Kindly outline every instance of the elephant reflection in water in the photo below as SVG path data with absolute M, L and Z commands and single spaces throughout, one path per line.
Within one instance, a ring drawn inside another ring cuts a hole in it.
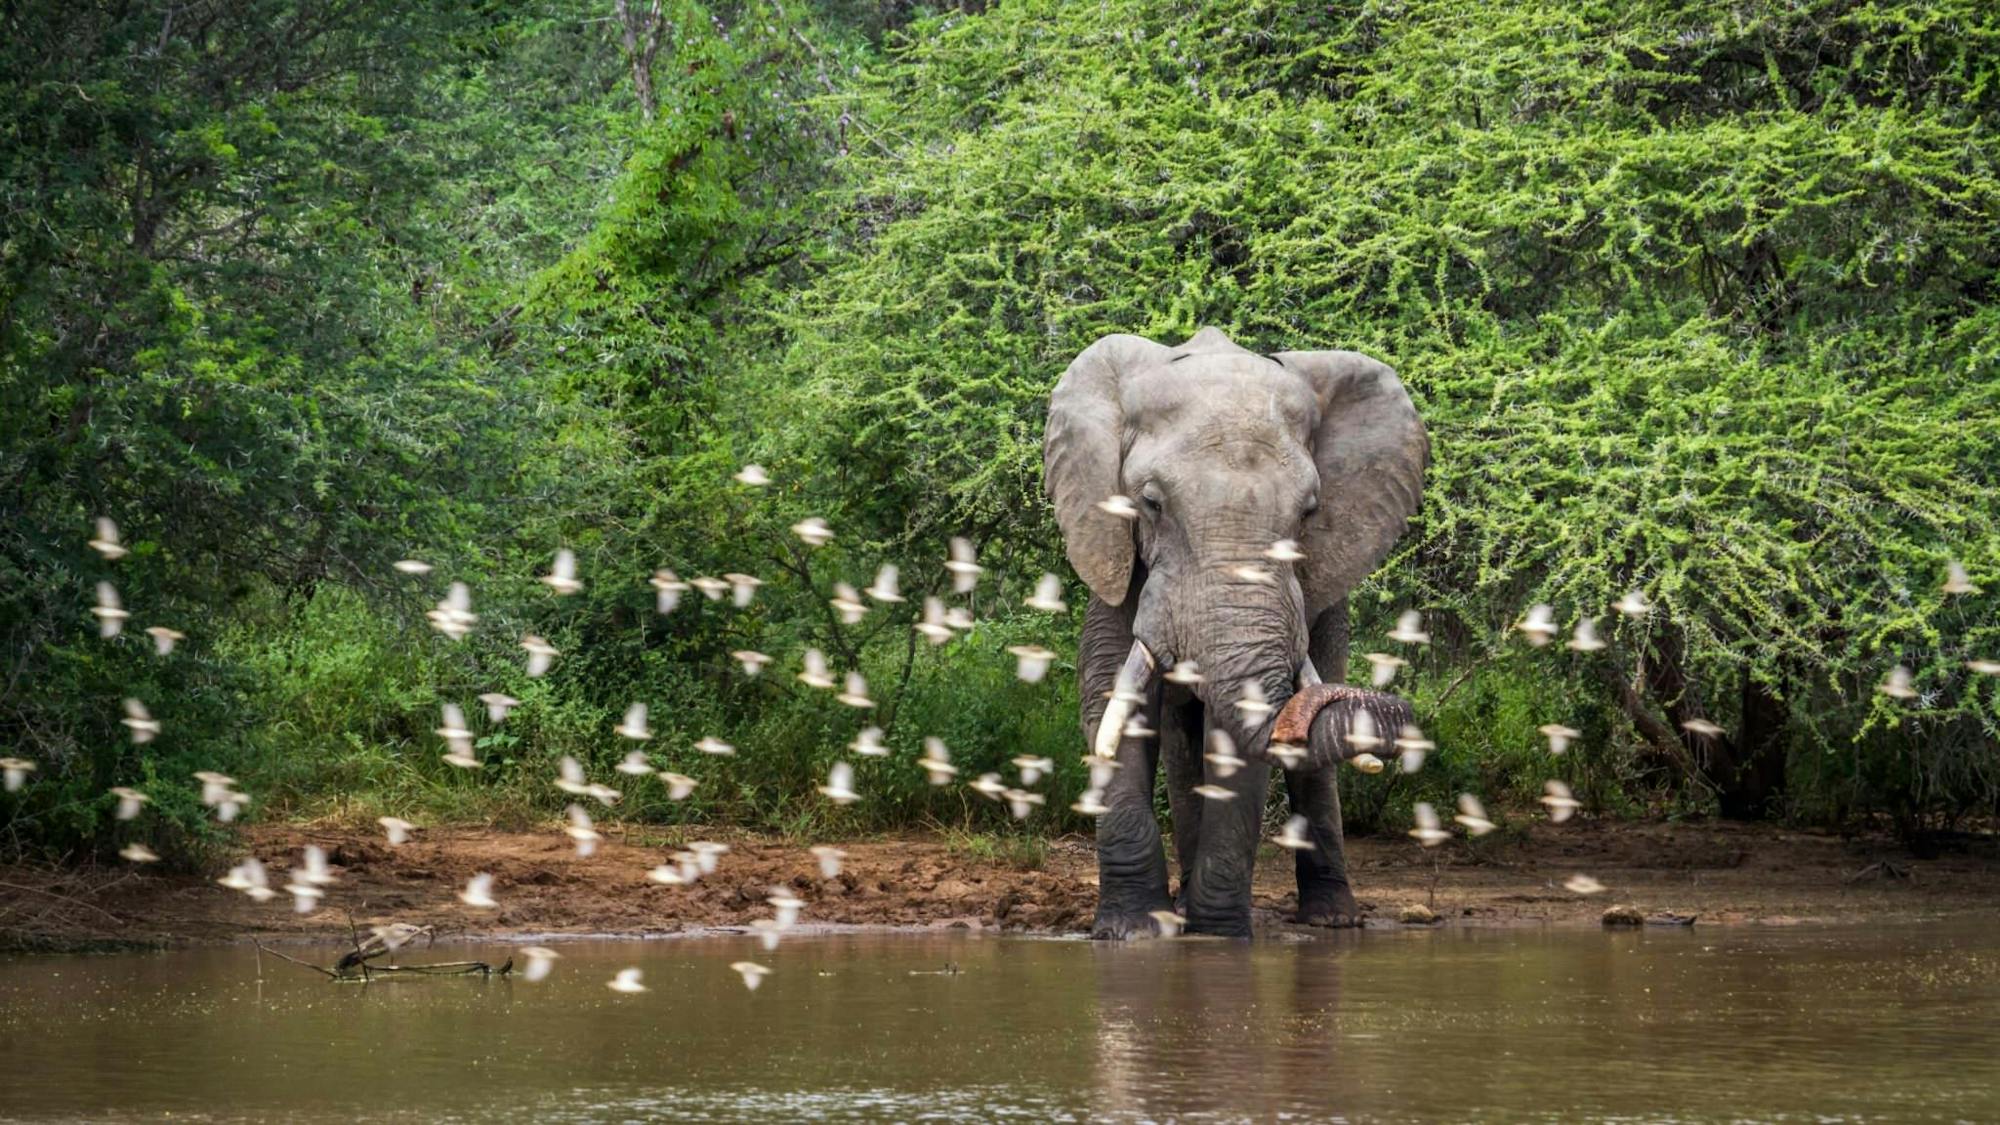
M 1091 592 L 1078 652 L 1085 745 L 1117 760 L 1098 823 L 1099 901 L 1092 936 L 1121 939 L 1155 933 L 1154 913 L 1178 907 L 1192 932 L 1247 937 L 1251 929 L 1251 881 L 1271 769 L 1269 751 L 1274 724 L 1290 722 L 1306 752 L 1284 775 L 1292 811 L 1307 818 L 1313 849 L 1296 852 L 1300 922 L 1331 926 L 1359 924 L 1343 858 L 1335 764 L 1355 751 L 1345 736 L 1351 713 L 1365 709 L 1388 739 L 1408 720 L 1408 705 L 1390 696 L 1342 688 L 1348 653 L 1347 594 L 1380 564 L 1418 506 L 1429 447 L 1425 429 L 1394 370 L 1370 357 L 1347 351 L 1249 352 L 1212 327 L 1174 348 L 1131 335 L 1106 335 L 1075 358 L 1051 394 L 1044 446 L 1045 480 L 1072 564 Z M 1156 770 L 1164 762 L 1181 881 L 1177 896 L 1169 893 L 1165 854 L 1153 804 Z M 1224 734 L 1247 765 L 1228 772 L 1205 760 L 1210 740 Z M 1164 669 L 1182 660 L 1198 664 L 1201 681 L 1168 680 Z M 1135 713 L 1158 737 L 1126 736 Z M 1221 787 L 1233 799 L 1208 801 L 1196 787 Z
M 1232 1118 L 1271 1119 L 1283 1113 L 1331 1116 L 1345 1108 L 1338 1102 L 1353 1080 L 1339 1047 L 1338 1012 L 1347 942 L 1310 942 L 1252 952 L 1211 941 L 1183 941 L 1096 947 L 1096 1113 L 1108 1116 L 1173 1117 L 1220 1113 Z

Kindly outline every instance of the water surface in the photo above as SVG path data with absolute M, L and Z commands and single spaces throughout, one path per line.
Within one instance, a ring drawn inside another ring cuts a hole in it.
M 1628 932 L 1509 930 L 1378 931 L 1301 944 L 1158 942 L 1123 945 L 968 935 L 845 934 L 796 939 L 765 955 L 744 938 L 568 943 L 550 981 L 431 979 L 339 986 L 300 970 L 234 947 L 142 955 L 0 959 L 0 1115 L 8 1118 L 613 1121 L 668 1117 L 679 1120 L 1479 1119 L 1484 1120 L 2000 1120 L 2000 926 L 1959 923 L 1883 928 L 1745 928 Z M 440 946 L 405 960 L 504 957 L 504 945 Z M 623 966 L 642 967 L 650 993 L 620 996 L 603 985 Z M 776 971 L 750 994 L 728 963 L 750 956 Z

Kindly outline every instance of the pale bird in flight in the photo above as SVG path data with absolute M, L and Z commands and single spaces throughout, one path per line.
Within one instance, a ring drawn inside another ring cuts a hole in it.
M 694 854 L 699 872 L 704 875 L 713 874 L 719 865 L 719 860 L 722 855 L 728 853 L 730 849 L 728 845 L 709 841 L 692 841 L 686 847 Z
M 1209 731 L 1209 749 L 1203 759 L 1211 766 L 1217 779 L 1228 779 L 1248 763 L 1238 755 L 1232 737 L 1219 727 Z
M 0 789 L 9 792 L 17 792 L 22 788 L 28 774 L 38 768 L 34 761 L 12 757 L 0 758 Z
M 1432 805 L 1427 802 L 1416 802 L 1412 807 L 1414 826 L 1409 833 L 1420 845 L 1427 848 L 1434 847 L 1450 838 L 1450 833 L 1442 828 L 1440 818 Z
M 750 921 L 749 925 L 758 938 L 761 948 L 767 952 L 774 951 L 778 948 L 783 928 L 775 918 L 758 918 Z
M 566 810 L 568 822 L 564 828 L 565 834 L 575 841 L 576 854 L 580 857 L 588 857 L 594 854 L 602 837 L 594 828 L 594 824 L 587 811 L 577 804 L 571 803 Z
M 1128 521 L 1135 520 L 1139 513 L 1137 507 L 1130 498 L 1122 494 L 1114 494 L 1095 504 L 1098 509 L 1117 518 Z
M 795 678 L 810 687 L 820 689 L 832 689 L 834 683 L 823 652 L 816 648 L 807 648 L 802 655 L 802 670 Z
M 768 890 L 766 901 L 773 909 L 777 926 L 781 929 L 787 929 L 795 925 L 806 904 L 789 887 L 782 885 L 772 885 Z
M 96 533 L 88 545 L 107 560 L 115 561 L 128 554 L 127 549 L 122 545 L 119 528 L 113 520 L 107 517 L 97 517 L 95 521 Z
M 732 594 L 732 605 L 737 608 L 746 608 L 752 603 L 756 590 L 764 583 L 761 579 L 748 574 L 733 572 L 724 575 L 725 580 L 729 583 Z
M 338 881 L 330 870 L 327 852 L 317 845 L 306 845 L 302 851 L 302 866 L 293 870 L 293 879 L 316 886 L 326 886 Z
M 400 560 L 392 564 L 394 570 L 404 574 L 418 576 L 430 573 L 433 569 L 432 564 L 414 558 Z
M 763 965 L 747 961 L 739 961 L 731 964 L 730 968 L 739 974 L 747 990 L 755 991 L 760 985 L 764 977 L 772 971 Z
M 1692 718 L 1681 722 L 1682 728 L 1695 735 L 1706 738 L 1711 738 L 1719 736 L 1725 732 L 1725 728 L 1709 720 L 1702 718 Z
M 1364 655 L 1371 667 L 1371 683 L 1373 687 L 1379 689 L 1387 687 L 1394 679 L 1400 669 L 1409 663 L 1405 659 L 1389 654 L 1371 652 Z
M 551 591 L 560 596 L 565 596 L 577 593 L 582 589 L 582 584 L 576 577 L 576 560 L 572 550 L 565 548 L 557 551 L 553 560 L 551 572 L 540 577 L 539 581 L 549 587 Z
M 529 654 L 526 673 L 530 678 L 538 678 L 547 672 L 559 651 L 540 635 L 528 634 L 521 639 L 520 647 Z
M 834 534 L 828 525 L 826 520 L 820 517 L 808 517 L 791 525 L 790 529 L 794 535 L 808 546 L 814 548 L 823 546 L 834 538 Z
M 142 745 L 149 742 L 161 732 L 160 722 L 154 720 L 146 706 L 136 698 L 126 697 L 121 704 L 126 716 L 120 722 L 129 728 L 131 741 L 136 745 Z
M 845 676 L 844 689 L 836 695 L 836 700 L 848 706 L 862 709 L 873 708 L 875 704 L 868 694 L 868 687 L 865 679 L 860 672 L 851 670 Z
M 649 990 L 642 982 L 643 971 L 638 968 L 626 968 L 618 971 L 612 980 L 607 983 L 607 987 L 616 992 L 626 994 L 641 993 Z
M 764 467 L 756 463 L 747 463 L 731 478 L 739 483 L 751 487 L 765 487 L 773 483 Z
M 1267 745 L 1267 755 L 1280 764 L 1281 768 L 1292 769 L 1299 765 L 1307 756 L 1307 748 L 1299 744 L 1273 741 Z
M 463 712 L 457 704 L 448 702 L 442 705 L 442 725 L 434 731 L 447 743 L 448 752 L 442 756 L 444 761 L 460 768 L 479 768 L 480 764 L 475 754 L 471 733 L 467 726 Z
M 1085 755 L 1085 763 L 1089 771 L 1089 788 L 1101 791 L 1107 788 L 1119 766 L 1117 759 L 1105 758 L 1094 755 Z
M 1581 731 L 1559 723 L 1548 723 L 1538 728 L 1538 732 L 1544 735 L 1548 741 L 1550 753 L 1559 755 L 1565 752 L 1573 740 L 1581 736 Z
M 717 756 L 732 756 L 735 752 L 735 747 L 731 744 L 712 736 L 705 736 L 697 742 L 693 748 L 702 753 Z
M 1579 873 L 1571 876 L 1564 882 L 1563 887 L 1567 890 L 1579 895 L 1590 895 L 1603 892 L 1606 888 L 1601 882 L 1587 875 Z
M 949 542 L 949 556 L 944 566 L 953 576 L 954 593 L 963 594 L 972 592 L 984 570 L 976 561 L 976 548 L 968 538 L 954 536 Z
M 1148 914 L 1156 924 L 1160 937 L 1171 938 L 1176 937 L 1185 927 L 1188 921 L 1185 917 L 1171 910 L 1155 910 Z
M 1248 724 L 1255 728 L 1273 711 L 1260 684 L 1252 681 L 1244 684 L 1241 697 L 1234 703 L 1239 716 Z
M 1617 612 L 1634 619 L 1644 618 L 1652 611 L 1652 607 L 1643 594 L 1637 588 L 1627 592 L 1613 607 Z
M 1530 608 L 1526 617 L 1514 627 L 1523 633 L 1531 644 L 1537 647 L 1548 645 L 1557 630 L 1553 617 L 1553 608 L 1545 603 L 1538 603 Z
M 1051 774 L 1054 768 L 1052 759 L 1045 756 L 1022 755 L 1013 758 L 1011 763 L 1019 770 L 1022 784 L 1028 786 L 1034 785 L 1046 774 Z
M 636 741 L 649 740 L 653 735 L 648 723 L 648 706 L 643 702 L 633 702 L 628 707 L 621 722 L 613 729 L 615 733 L 625 738 Z
M 669 799 L 676 802 L 683 800 L 690 795 L 698 783 L 697 779 L 677 772 L 662 770 L 658 775 L 667 786 Z
M 1304 560 L 1306 556 L 1296 541 L 1292 539 L 1279 539 L 1264 551 L 1264 558 L 1283 563 L 1292 563 Z
M 1421 645 L 1427 645 L 1430 641 L 1430 634 L 1422 629 L 1422 615 L 1417 609 L 1405 610 L 1400 614 L 1395 628 L 1388 633 L 1388 638 L 1399 643 Z
M 1981 588 L 1972 583 L 1964 564 L 1957 560 L 1950 560 L 1947 567 L 1947 578 L 1942 588 L 1944 593 L 1954 595 L 1978 593 Z
M 1965 665 L 1970 671 L 1980 675 L 2000 675 L 2000 661 L 1977 659 L 1967 661 Z
M 381 816 L 377 822 L 385 831 L 388 844 L 393 847 L 404 844 L 415 827 L 411 822 L 395 816 Z
M 852 803 L 860 799 L 860 795 L 853 789 L 854 773 L 852 765 L 846 762 L 835 762 L 830 769 L 828 783 L 819 787 L 819 792 L 837 804 L 844 805 Z
M 129 862 L 138 863 L 144 863 L 157 862 L 160 858 L 153 850 L 143 843 L 135 842 L 126 845 L 119 850 L 118 855 Z
M 170 627 L 156 625 L 146 628 L 145 633 L 153 639 L 156 655 L 163 656 L 171 654 L 178 642 L 185 639 L 185 634 Z
M 219 884 L 230 889 L 241 891 L 256 901 L 263 902 L 275 897 L 277 892 L 270 887 L 265 867 L 258 859 L 252 857 L 232 867 L 226 875 L 218 880 Z
M 299 914 L 309 914 L 315 911 L 324 893 L 322 889 L 302 879 L 301 872 L 295 869 L 292 873 L 291 881 L 284 885 L 283 889 L 293 896 L 294 911 Z
M 1435 743 L 1425 737 L 1421 729 L 1414 724 L 1405 724 L 1393 744 L 1399 753 L 1399 763 L 1402 774 L 1414 774 L 1420 770 L 1429 752 L 1435 748 Z
M 923 741 L 924 749 L 919 765 L 926 771 L 930 784 L 937 786 L 945 785 L 958 770 L 951 764 L 949 749 L 943 741 L 935 736 L 926 736 Z
M 840 848 L 828 845 L 817 845 L 810 848 L 810 853 L 817 861 L 821 877 L 830 880 L 838 877 L 847 854 Z
M 214 806 L 226 798 L 236 783 L 234 778 L 212 771 L 196 771 L 191 775 L 202 783 L 201 802 L 207 806 Z
M 1263 585 L 1275 585 L 1277 579 L 1271 572 L 1261 567 L 1250 565 L 1241 565 L 1233 568 L 1230 572 L 1233 576 L 1243 581 Z
M 1495 824 L 1488 818 L 1481 802 L 1470 793 L 1461 793 L 1457 799 L 1459 813 L 1453 817 L 1455 822 L 1466 828 L 1469 835 L 1476 837 L 1493 832 Z
M 1040 682 L 1045 676 L 1056 654 L 1043 646 L 1029 644 L 1025 645 L 1009 646 L 1006 651 L 1017 657 L 1016 675 L 1022 682 L 1033 683 Z
M 969 784 L 970 788 L 991 800 L 1000 801 L 1008 788 L 998 772 L 986 772 Z
M 1544 795 L 1538 800 L 1548 808 L 1551 823 L 1562 824 L 1570 819 L 1582 804 L 1576 799 L 1568 786 L 1560 780 L 1551 779 L 1545 782 Z
M 558 776 L 554 783 L 557 788 L 572 795 L 587 795 L 589 791 L 589 783 L 583 767 L 577 759 L 570 755 L 563 755 L 558 762 Z
M 527 946 L 519 950 L 526 960 L 522 972 L 523 979 L 530 983 L 539 983 L 551 975 L 554 961 L 560 956 L 555 950 L 539 946 Z
M 482 872 L 471 876 L 465 889 L 458 894 L 459 899 L 469 906 L 485 909 L 498 907 L 498 902 L 491 896 L 495 876 Z
M 656 772 L 644 750 L 635 749 L 628 752 L 622 760 L 613 767 L 616 771 L 632 776 L 650 775 Z
M 605 784 L 593 782 L 586 787 L 585 793 L 607 807 L 616 804 L 622 795 L 619 791 Z
M 426 616 L 436 630 L 453 640 L 460 640 L 470 633 L 478 618 L 471 608 L 472 603 L 469 588 L 464 582 L 454 582 L 449 585 L 446 596 Z
M 98 618 L 100 637 L 111 638 L 119 635 L 130 614 L 122 607 L 122 601 L 114 585 L 107 581 L 99 581 L 96 585 L 96 601 L 89 611 Z
M 1101 816 L 1110 810 L 1102 802 L 1102 791 L 1098 788 L 1089 788 L 1082 793 L 1077 801 L 1072 803 L 1071 809 L 1081 815 L 1095 817 Z
M 730 589 L 730 584 L 725 580 L 709 576 L 698 576 L 691 580 L 691 585 L 707 599 L 711 601 L 718 601 L 726 591 Z
M 1352 714 L 1343 740 L 1349 748 L 1362 752 L 1371 752 L 1381 747 L 1383 742 L 1372 714 L 1364 709 L 1357 708 Z
M 870 726 L 860 731 L 854 741 L 849 744 L 849 748 L 859 755 L 867 757 L 887 757 L 891 751 L 882 743 L 883 731 L 880 727 Z
M 873 583 L 862 592 L 876 601 L 887 603 L 897 603 L 906 600 L 899 594 L 899 568 L 893 563 L 884 563 L 879 567 Z
M 1282 848 L 1297 851 L 1307 851 L 1314 850 L 1315 846 L 1309 835 L 1309 825 L 1307 817 L 1300 815 L 1292 815 L 1272 841 Z
M 1024 600 L 1024 604 L 1035 610 L 1051 613 L 1059 613 L 1068 610 L 1067 604 L 1063 599 L 1060 579 L 1054 574 L 1046 572 L 1038 579 L 1034 593 Z
M 961 606 L 954 606 L 947 608 L 944 621 L 950 628 L 962 632 L 971 630 L 976 623 L 969 610 Z
M 495 692 L 488 692 L 477 697 L 479 702 L 485 705 L 490 722 L 496 724 L 504 722 L 513 707 L 519 706 L 519 700 L 503 693 Z
M 679 606 L 682 595 L 692 587 L 680 578 L 673 570 L 662 568 L 655 571 L 649 579 L 649 583 L 656 591 L 656 611 L 662 615 L 670 614 Z
M 1899 664 L 1892 667 L 1885 680 L 1875 689 L 1881 694 L 1899 700 L 1907 700 L 1915 697 L 1917 693 L 1912 684 L 1912 674 L 1906 666 Z
M 772 662 L 772 658 L 764 653 L 753 650 L 736 650 L 731 653 L 732 658 L 736 660 L 746 676 L 754 677 L 760 674 L 763 668 Z
M 1371 775 L 1382 773 L 1385 767 L 1383 760 L 1373 753 L 1363 752 L 1354 755 L 1348 759 L 1350 765 L 1363 773 Z
M 1196 663 L 1192 661 L 1177 661 L 1163 677 L 1166 681 L 1184 686 L 1191 686 L 1201 683 L 1203 678 Z
M 1002 795 L 1009 807 L 1012 816 L 1017 820 L 1026 818 L 1034 806 L 1044 805 L 1045 801 L 1043 795 L 1019 789 L 1008 788 L 1004 790 Z
M 1607 644 L 1598 637 L 1593 619 L 1585 617 L 1579 619 L 1575 627 L 1572 638 L 1566 643 L 1569 649 L 1580 652 L 1588 652 L 1601 651 Z
M 835 582 L 835 596 L 830 600 L 830 604 L 837 612 L 844 625 L 854 625 L 859 623 L 868 612 L 868 605 L 861 600 L 861 594 L 846 582 Z
M 660 864 L 648 870 L 647 877 L 652 882 L 673 886 L 689 885 L 697 881 L 698 875 L 690 861 L 676 865 Z
M 950 639 L 954 633 L 947 623 L 944 603 L 935 596 L 928 596 L 924 598 L 922 618 L 913 627 L 915 631 L 923 635 L 933 645 L 941 644 Z
M 1213 784 L 1206 784 L 1192 788 L 1192 792 L 1208 800 L 1227 801 L 1235 799 L 1237 793 L 1226 787 Z

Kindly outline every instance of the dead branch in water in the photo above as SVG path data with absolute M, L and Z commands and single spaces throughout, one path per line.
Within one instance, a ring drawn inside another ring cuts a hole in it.
M 366 942 L 357 941 L 353 950 L 343 954 L 333 967 L 324 967 L 286 955 L 259 942 L 252 942 L 260 954 L 267 953 L 282 960 L 318 973 L 334 981 L 365 983 L 377 976 L 411 975 L 426 976 L 492 975 L 496 970 L 490 963 L 478 960 L 457 961 L 414 965 L 376 965 L 369 962 L 394 951 L 395 947 L 372 937 Z M 511 972 L 514 963 L 510 957 L 497 971 L 503 978 Z M 415 931 L 430 935 L 430 926 Z

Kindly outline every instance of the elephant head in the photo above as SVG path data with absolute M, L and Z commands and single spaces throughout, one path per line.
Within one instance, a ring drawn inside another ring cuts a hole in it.
M 1429 447 L 1424 425 L 1392 368 L 1350 350 L 1250 353 L 1211 326 L 1175 348 L 1125 333 L 1100 338 L 1074 359 L 1052 394 L 1044 444 L 1045 478 L 1072 564 L 1095 596 L 1113 607 L 1135 598 L 1125 681 L 1149 681 L 1169 661 L 1194 660 L 1206 678 L 1196 691 L 1211 716 L 1237 716 L 1235 704 L 1254 683 L 1275 708 L 1294 692 L 1312 622 L 1380 564 L 1419 504 Z M 1233 723 L 1238 746 L 1260 755 L 1270 728 L 1254 716 Z M 1116 493 L 1133 499 L 1136 519 L 1106 511 L 1099 504 Z M 1295 540 L 1304 557 L 1295 562 L 1268 557 L 1275 542 Z

